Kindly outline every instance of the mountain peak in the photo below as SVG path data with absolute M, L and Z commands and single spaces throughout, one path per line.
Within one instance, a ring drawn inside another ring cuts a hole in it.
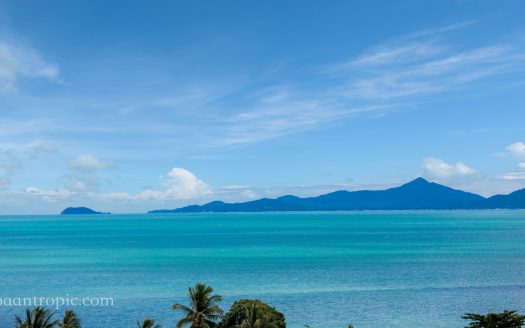
M 426 185 L 431 183 L 427 180 L 421 177 L 419 177 L 405 184 L 405 186 L 410 185 Z

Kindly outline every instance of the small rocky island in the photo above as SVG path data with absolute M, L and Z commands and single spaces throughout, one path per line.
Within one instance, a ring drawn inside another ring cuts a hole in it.
M 98 212 L 86 207 L 68 207 L 61 212 L 61 215 L 74 215 L 93 214 L 109 214 L 111 213 Z

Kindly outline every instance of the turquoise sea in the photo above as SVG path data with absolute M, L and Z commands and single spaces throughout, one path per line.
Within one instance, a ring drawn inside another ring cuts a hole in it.
M 0 216 L 0 298 L 33 297 L 114 297 L 114 307 L 77 307 L 86 328 L 127 328 L 135 326 L 135 320 L 150 316 L 156 318 L 165 328 L 173 327 L 180 315 L 171 311 L 170 304 L 185 301 L 187 287 L 201 281 L 210 284 L 225 298 L 223 306 L 226 310 L 235 299 L 256 298 L 271 304 L 286 315 L 288 327 L 298 328 L 308 324 L 315 328 L 346 327 L 349 322 L 357 327 L 462 327 L 466 324 L 460 317 L 465 312 L 482 312 L 515 309 L 525 313 L 525 211 L 387 211 L 381 212 L 295 213 L 238 213 L 212 214 L 64 216 Z M 0 305 L 0 327 L 13 327 L 13 315 L 23 311 L 23 307 Z

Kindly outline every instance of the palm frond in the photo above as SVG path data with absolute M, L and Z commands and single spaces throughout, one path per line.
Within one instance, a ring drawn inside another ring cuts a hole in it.
M 182 328 L 193 323 L 193 320 L 189 318 L 183 318 L 176 324 L 176 328 Z

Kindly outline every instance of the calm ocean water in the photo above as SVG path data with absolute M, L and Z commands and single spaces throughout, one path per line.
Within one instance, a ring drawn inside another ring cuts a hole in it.
M 86 328 L 128 328 L 145 316 L 155 317 L 165 327 L 173 327 L 180 315 L 169 310 L 172 303 L 186 301 L 186 287 L 201 281 L 210 284 L 225 298 L 223 306 L 226 310 L 234 300 L 241 298 L 259 298 L 285 313 L 289 328 L 299 328 L 306 324 L 318 328 L 346 327 L 349 322 L 356 327 L 463 327 L 465 323 L 460 317 L 464 312 L 480 312 L 516 309 L 525 313 L 525 211 L 424 211 L 408 212 L 291 213 L 67 216 L 0 216 L 0 298 L 33 297 L 88 297 L 105 296 L 114 298 L 114 307 L 77 308 Z M 12 327 L 13 314 L 22 312 L 24 308 L 0 306 L 0 327 Z

